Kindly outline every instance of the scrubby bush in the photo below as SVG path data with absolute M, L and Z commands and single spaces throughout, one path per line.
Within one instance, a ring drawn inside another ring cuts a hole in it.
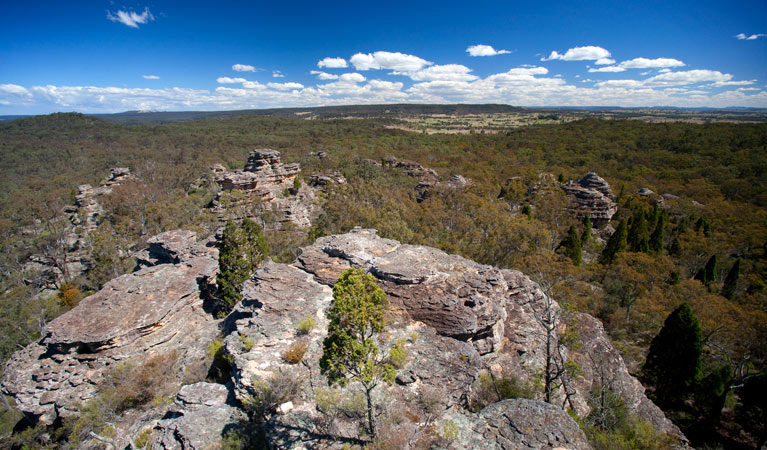
M 259 423 L 264 422 L 277 406 L 288 401 L 297 395 L 301 386 L 302 378 L 293 371 L 289 372 L 279 371 L 274 373 L 269 378 L 260 378 L 254 377 L 251 381 L 252 383 L 251 394 L 242 402 L 245 409 L 251 419 Z
M 301 340 L 299 340 L 290 345 L 283 355 L 283 359 L 286 363 L 291 364 L 297 364 L 301 362 L 308 348 L 308 342 Z
M 529 386 L 514 376 L 504 374 L 498 377 L 487 371 L 482 371 L 472 387 L 470 397 L 470 404 L 471 410 L 477 412 L 489 405 L 505 399 L 514 398 L 526 398 L 530 399 L 534 397 L 534 390 Z
M 306 335 L 314 329 L 315 325 L 315 318 L 312 316 L 308 316 L 297 325 L 296 332 L 299 335 Z

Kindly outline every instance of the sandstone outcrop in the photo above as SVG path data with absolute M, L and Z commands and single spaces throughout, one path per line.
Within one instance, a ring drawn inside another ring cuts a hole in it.
M 365 413 L 359 411 L 359 394 L 353 382 L 344 390 L 331 389 L 318 367 L 327 326 L 326 311 L 332 300 L 332 287 L 342 270 L 356 266 L 375 276 L 390 302 L 386 330 L 377 342 L 386 355 L 396 342 L 408 351 L 391 386 L 381 385 L 374 394 L 384 418 L 413 417 L 393 425 L 396 434 L 414 436 L 432 424 L 452 423 L 458 432 L 449 448 L 590 448 L 582 432 L 561 408 L 566 404 L 583 418 L 590 412 L 589 395 L 597 387 L 606 386 L 622 398 L 629 410 L 683 441 L 685 437 L 644 394 L 644 388 L 631 376 L 597 320 L 585 314 L 574 314 L 579 346 L 560 346 L 560 337 L 572 323 L 560 319 L 560 307 L 534 282 L 521 272 L 486 266 L 432 248 L 404 244 L 377 236 L 376 230 L 356 229 L 346 234 L 323 237 L 307 248 L 292 265 L 268 262 L 243 285 L 242 300 L 222 323 L 225 349 L 232 361 L 232 388 L 202 383 L 184 387 L 163 419 L 156 424 L 153 439 L 158 448 L 200 448 L 215 443 L 242 421 L 243 413 L 232 406 L 235 398 L 247 405 L 264 385 L 282 393 L 262 428 L 271 448 L 298 449 L 310 444 L 339 449 L 345 444 L 360 444 L 359 426 Z M 81 302 L 80 306 L 51 323 L 45 337 L 14 356 L 6 368 L 3 390 L 16 398 L 22 410 L 49 423 L 59 415 L 73 415 L 75 404 L 92 396 L 103 377 L 118 362 L 176 348 L 181 363 L 198 358 L 217 331 L 219 323 L 204 311 L 204 297 L 216 272 L 215 248 L 194 242 L 194 233 L 178 231 L 152 238 L 142 259 L 144 268 L 106 284 L 105 289 Z M 482 371 L 501 376 L 512 374 L 522 383 L 530 383 L 542 374 L 547 362 L 576 362 L 582 369 L 566 388 L 556 387 L 551 404 L 543 403 L 540 390 L 532 400 L 513 399 L 491 404 L 477 414 L 468 409 Z M 546 354 L 550 346 L 559 349 L 556 355 Z
M 227 431 L 240 422 L 244 422 L 248 419 L 241 409 L 228 403 L 230 393 L 224 385 L 201 382 L 183 386 L 177 395 L 174 403 L 168 410 L 164 418 L 155 426 L 151 448 L 158 450 L 175 450 L 216 448 Z
M 212 179 L 221 189 L 213 203 L 213 208 L 222 222 L 230 219 L 239 220 L 245 217 L 261 217 L 267 229 L 283 229 L 290 223 L 301 228 L 308 228 L 315 213 L 315 196 L 313 190 L 306 186 L 294 190 L 293 182 L 300 172 L 300 165 L 296 163 L 288 164 L 281 163 L 280 152 L 270 149 L 258 149 L 251 152 L 243 170 L 228 171 L 221 165 L 213 166 L 211 173 Z
M 309 185 L 318 189 L 322 190 L 327 186 L 333 184 L 346 184 L 347 180 L 340 171 L 334 171 L 334 172 L 314 174 L 311 175 L 309 179 Z
M 613 201 L 613 195 L 608 183 L 595 173 L 590 172 L 577 183 L 571 181 L 561 186 L 568 198 L 568 209 L 577 217 L 582 219 L 588 215 L 590 217 L 592 224 L 595 228 L 601 228 L 607 225 L 618 208 L 617 204 Z
M 523 399 L 507 399 L 484 408 L 475 418 L 453 417 L 459 426 L 459 430 L 456 448 L 500 450 L 511 449 L 558 449 L 583 450 L 591 448 L 583 432 L 567 413 L 556 406 L 542 402 Z
M 460 175 L 456 175 L 452 177 L 446 182 L 442 182 L 438 173 L 431 168 L 427 168 L 416 162 L 407 160 L 398 160 L 393 156 L 388 156 L 383 158 L 380 164 L 372 160 L 364 160 L 365 163 L 370 163 L 381 166 L 385 168 L 394 168 L 402 170 L 408 175 L 419 180 L 415 188 L 417 201 L 421 202 L 429 198 L 433 189 L 437 187 L 445 187 L 451 189 L 461 189 L 471 185 L 472 181 Z
M 167 377 L 179 377 L 185 366 L 204 357 L 207 345 L 217 333 L 219 322 L 206 312 L 205 297 L 213 288 L 218 267 L 216 249 L 201 245 L 190 252 L 178 252 L 179 247 L 194 248 L 194 233 L 186 232 L 164 233 L 168 240 L 166 245 L 157 238 L 152 244 L 160 254 L 175 255 L 175 259 L 158 260 L 157 264 L 117 278 L 105 284 L 102 290 L 84 299 L 73 309 L 49 323 L 42 338 L 13 355 L 7 364 L 2 382 L 2 391 L 15 397 L 19 409 L 47 424 L 53 423 L 57 417 L 76 414 L 77 404 L 96 395 L 98 386 L 118 363 L 130 360 L 137 363 L 156 355 L 175 353 L 176 361 L 168 370 Z
M 486 413 L 476 416 L 463 409 L 482 369 L 496 374 L 513 373 L 522 380 L 532 380 L 546 365 L 546 333 L 540 318 L 551 310 L 556 318 L 559 307 L 534 282 L 520 272 L 486 266 L 427 247 L 408 245 L 378 237 L 375 231 L 358 229 L 346 234 L 320 238 L 311 246 L 307 247 L 294 265 L 269 263 L 247 282 L 242 302 L 230 316 L 226 346 L 234 361 L 233 377 L 238 398 L 245 399 L 254 392 L 254 383 L 287 376 L 301 381 L 289 412 L 271 417 L 265 433 L 277 448 L 296 448 L 297 441 L 330 439 L 316 428 L 327 420 L 317 409 L 313 395 L 327 385 L 318 365 L 327 322 L 324 314 L 333 297 L 330 289 L 342 271 L 354 265 L 374 275 L 387 296 L 391 305 L 384 349 L 398 339 L 406 342 L 407 362 L 398 372 L 395 385 L 383 388 L 379 395 L 395 405 L 411 401 L 426 392 L 439 392 L 442 404 L 434 419 L 456 421 L 469 448 L 485 439 L 497 448 L 556 448 L 589 448 L 582 433 L 560 408 L 535 401 L 509 401 L 489 407 Z M 578 317 L 580 338 L 584 345 L 577 349 L 563 349 L 564 357 L 585 367 L 593 361 L 600 361 L 598 369 L 588 368 L 570 387 L 569 405 L 584 417 L 589 411 L 588 399 L 591 389 L 609 373 L 611 388 L 625 399 L 628 409 L 653 423 L 659 429 L 684 439 L 680 432 L 644 394 L 644 389 L 629 373 L 596 319 L 584 315 Z M 354 436 L 355 422 L 343 417 L 334 419 L 332 436 Z M 286 362 L 285 354 L 300 343 L 307 349 L 299 365 Z M 313 317 L 316 327 L 304 336 L 298 332 L 299 322 Z M 565 322 L 557 322 L 551 344 L 557 346 L 559 333 L 566 332 Z M 566 402 L 564 390 L 559 389 L 553 403 L 560 406 Z M 511 424 L 525 424 L 525 428 L 514 429 Z

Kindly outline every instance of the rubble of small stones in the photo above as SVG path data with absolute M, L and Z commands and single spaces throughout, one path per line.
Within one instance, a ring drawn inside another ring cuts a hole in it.
M 612 192 L 608 183 L 594 172 L 590 172 L 577 183 L 571 181 L 561 186 L 568 198 L 568 209 L 577 217 L 581 219 L 589 216 L 594 228 L 601 228 L 607 225 L 611 219 L 613 215 L 617 212 L 618 206 L 614 201 Z
M 15 398 L 17 406 L 25 414 L 36 417 L 45 424 L 52 424 L 57 418 L 76 415 L 78 404 L 92 398 L 105 378 L 119 363 L 129 361 L 139 364 L 151 356 L 175 353 L 177 359 L 174 367 L 168 367 L 168 377 L 180 376 L 186 366 L 203 359 L 208 344 L 218 332 L 218 321 L 207 311 L 209 295 L 215 291 L 215 276 L 218 270 L 217 248 L 196 243 L 195 233 L 180 231 L 164 233 L 151 241 L 149 253 L 158 255 L 156 263 L 110 281 L 98 292 L 80 301 L 76 307 L 48 323 L 42 338 L 13 355 L 5 367 L 2 382 L 2 392 Z
M 290 223 L 300 228 L 308 228 L 311 224 L 311 220 L 316 211 L 314 191 L 309 187 L 305 186 L 295 189 L 293 184 L 300 171 L 299 163 L 283 164 L 278 151 L 270 149 L 256 149 L 250 153 L 246 164 L 243 170 L 230 171 L 219 165 L 214 166 L 211 171 L 212 181 L 221 188 L 213 202 L 213 209 L 221 221 L 260 217 L 267 229 L 283 229 Z M 270 220 L 263 220 L 267 215 Z

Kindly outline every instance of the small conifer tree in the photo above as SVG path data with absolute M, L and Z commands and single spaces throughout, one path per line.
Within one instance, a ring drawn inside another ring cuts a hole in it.
M 647 222 L 643 212 L 639 211 L 633 218 L 630 230 L 628 232 L 628 243 L 630 251 L 648 253 L 649 251 L 649 241 L 647 227 Z
M 612 234 L 600 256 L 599 261 L 603 264 L 611 264 L 618 253 L 626 251 L 627 245 L 627 230 L 626 221 L 622 220 L 613 234 Z
M 664 230 L 666 223 L 666 214 L 660 214 L 657 219 L 657 223 L 653 232 L 650 237 L 649 242 L 649 248 L 652 252 L 657 253 L 661 253 L 664 247 L 665 234 Z
M 576 229 L 574 225 L 571 225 L 568 232 L 568 237 L 566 243 L 566 248 L 565 253 L 572 261 L 575 266 L 580 266 L 582 262 L 582 246 L 580 238 Z
M 701 332 L 699 323 L 688 303 L 683 303 L 667 317 L 661 330 L 651 342 L 649 352 L 645 363 L 642 369 L 642 377 L 643 381 L 655 387 L 653 398 L 660 406 L 668 408 L 678 406 L 692 391 L 700 380 L 702 367 L 701 358 L 702 351 Z
M 733 265 L 728 273 L 726 277 L 721 291 L 721 295 L 731 300 L 734 296 L 737 289 L 737 285 L 740 275 L 740 269 L 741 261 L 739 257 Z
M 243 284 L 268 254 L 268 247 L 266 241 L 261 232 L 261 227 L 250 219 L 245 218 L 239 228 L 231 219 L 226 223 L 223 232 L 221 245 L 219 251 L 219 273 L 216 279 L 219 297 L 227 310 L 231 310 L 241 299 L 240 292 Z
M 329 322 L 327 336 L 323 343 L 323 354 L 320 360 L 321 372 L 327 376 L 329 385 L 337 384 L 344 386 L 350 381 L 360 382 L 366 392 L 368 425 L 371 436 L 375 437 L 376 429 L 372 393 L 381 381 L 393 384 L 395 373 L 394 366 L 385 362 L 376 343 L 375 336 L 384 330 L 384 316 L 388 303 L 385 294 L 376 283 L 374 277 L 357 268 L 350 268 L 343 272 L 333 288 L 333 300 L 327 314 Z
M 590 219 L 590 215 L 589 216 L 588 213 L 584 219 L 584 230 L 581 239 L 582 243 L 586 243 L 587 242 L 591 239 L 592 235 L 592 224 Z

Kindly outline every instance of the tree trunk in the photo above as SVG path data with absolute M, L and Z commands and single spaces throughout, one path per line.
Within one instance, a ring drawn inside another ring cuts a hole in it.
M 369 386 L 371 387 L 366 386 L 367 411 L 368 416 L 369 428 L 371 437 L 375 438 L 376 434 L 375 423 L 375 419 L 373 410 L 372 395 L 372 391 L 375 386 Z

